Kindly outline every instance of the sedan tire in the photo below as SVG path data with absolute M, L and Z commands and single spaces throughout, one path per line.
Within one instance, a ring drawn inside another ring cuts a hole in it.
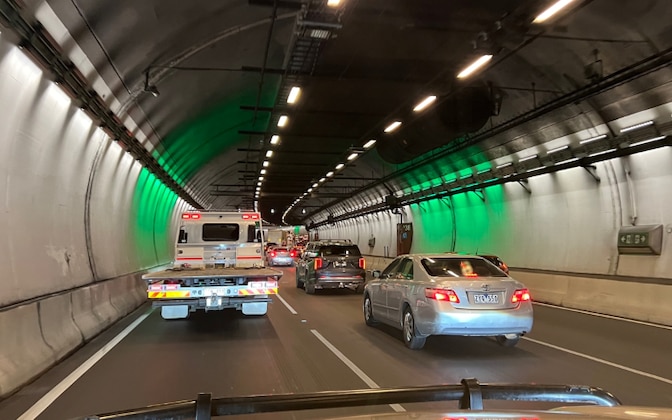
M 402 329 L 402 334 L 404 343 L 409 349 L 416 350 L 422 349 L 426 341 L 426 337 L 420 336 L 415 325 L 414 318 L 410 308 L 407 307 L 404 311 Z
M 496 339 L 497 343 L 504 347 L 512 348 L 513 347 L 518 343 L 520 339 L 520 335 L 512 335 L 508 337 L 504 335 L 501 335 L 496 337 Z
M 307 294 L 315 294 L 315 286 L 314 284 L 304 283 L 304 289 Z
M 364 317 L 366 325 L 370 326 L 374 326 L 378 324 L 373 315 L 373 311 L 372 302 L 367 292 L 364 298 L 363 307 Z

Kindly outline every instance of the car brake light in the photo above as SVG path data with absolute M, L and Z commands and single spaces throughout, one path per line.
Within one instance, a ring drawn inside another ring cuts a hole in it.
M 531 300 L 531 297 L 528 289 L 519 289 L 514 292 L 510 302 L 515 303 L 522 302 Z
M 274 258 L 275 258 L 277 254 L 276 253 L 275 251 L 271 251 L 270 254 L 271 257 Z
M 323 265 L 323 261 L 322 258 L 316 258 L 314 261 L 314 269 L 316 270 L 321 269 Z
M 182 215 L 182 219 L 188 220 L 189 219 L 193 220 L 197 220 L 201 218 L 201 214 L 197 213 L 183 213 Z
M 245 220 L 259 220 L 260 217 L 258 213 L 245 213 L 243 214 L 242 215 L 242 219 Z
M 365 258 L 359 258 L 359 268 L 364 269 L 366 268 L 366 265 Z
M 425 288 L 425 296 L 430 299 L 433 299 L 439 301 L 448 301 L 452 303 L 460 303 L 459 297 L 457 295 L 453 290 L 449 289 L 445 289 Z
M 293 249 L 290 253 L 290 257 L 294 258 L 295 256 L 296 258 L 296 253 Z

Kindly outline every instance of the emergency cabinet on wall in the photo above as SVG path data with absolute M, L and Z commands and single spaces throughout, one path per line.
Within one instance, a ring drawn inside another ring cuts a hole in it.
M 663 225 L 644 225 L 642 226 L 633 226 L 623 227 L 619 230 L 617 247 L 619 254 L 627 254 L 660 255 L 662 247 L 662 241 Z

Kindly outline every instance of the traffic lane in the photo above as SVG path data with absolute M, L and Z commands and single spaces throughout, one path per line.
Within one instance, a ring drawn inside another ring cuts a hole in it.
M 345 368 L 336 357 L 322 351 L 322 344 L 283 307 L 275 302 L 266 317 L 247 317 L 236 311 L 224 311 L 197 315 L 187 320 L 164 321 L 156 310 L 127 337 L 77 381 L 41 415 L 38 419 L 60 419 L 146 406 L 169 401 L 195 399 L 199 392 L 210 392 L 216 397 L 365 388 L 361 380 L 353 373 Z M 353 414 L 352 409 L 320 410 L 321 415 L 334 415 Z M 392 412 L 387 406 L 365 408 L 366 413 Z M 288 418 L 311 418 L 315 413 L 285 413 Z
M 584 384 L 602 387 L 620 396 L 624 402 L 640 405 L 672 406 L 672 386 L 658 381 L 523 340 L 515 349 L 503 348 L 490 338 L 448 337 L 444 336 L 430 337 L 424 349 L 419 351 L 408 350 L 402 343 L 400 330 L 385 326 L 371 328 L 364 325 L 361 307 L 362 296 L 347 291 L 325 292 L 307 296 L 301 289 L 282 289 L 282 296 L 297 310 L 300 317 L 304 318 L 361 368 L 382 386 L 389 387 L 459 382 L 462 378 L 474 377 L 484 382 L 571 384 Z M 572 342 L 553 343 L 571 348 Z M 550 316 L 546 311 L 537 315 L 542 318 Z M 550 315 L 562 317 L 565 313 L 561 311 Z M 632 353 L 631 360 L 637 360 L 638 356 Z M 542 321 L 535 331 L 546 324 Z
M 670 349 L 672 349 L 672 329 L 652 326 L 615 319 L 605 318 L 543 305 L 535 305 L 535 325 L 530 337 L 552 343 L 571 343 L 571 350 L 596 356 L 620 364 L 667 378 L 672 378 L 672 363 L 670 363 Z

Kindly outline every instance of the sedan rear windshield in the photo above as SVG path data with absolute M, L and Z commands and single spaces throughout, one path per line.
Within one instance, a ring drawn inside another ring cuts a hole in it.
M 355 245 L 346 246 L 340 245 L 329 245 L 320 247 L 319 252 L 320 256 L 326 257 L 331 256 L 341 256 L 346 257 L 351 256 L 360 257 L 361 255 L 359 248 Z
M 478 258 L 427 258 L 422 260 L 422 264 L 429 275 L 434 276 L 457 277 L 506 277 L 506 274 L 485 260 Z

